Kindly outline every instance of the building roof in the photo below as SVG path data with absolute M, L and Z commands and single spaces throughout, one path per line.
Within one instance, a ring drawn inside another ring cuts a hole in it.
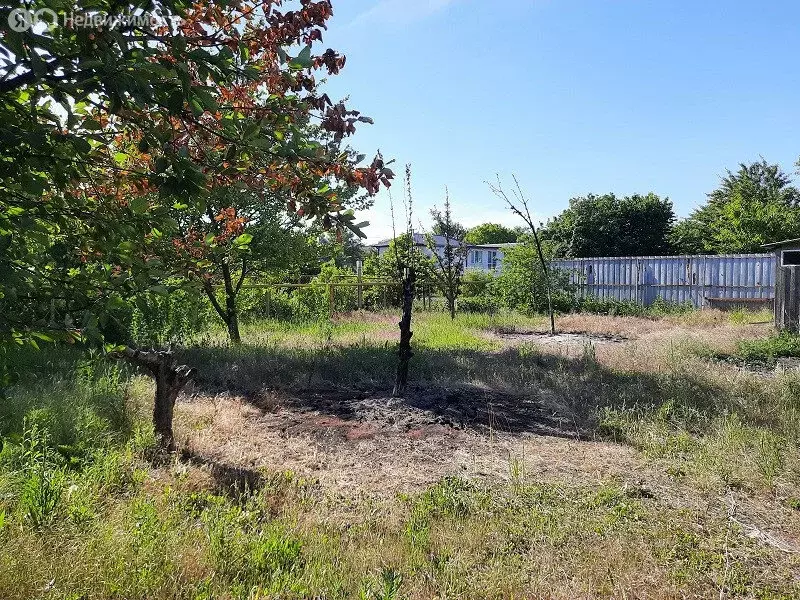
M 512 243 L 484 244 L 477 245 L 473 244 L 465 244 L 468 248 L 491 249 L 502 249 L 516 246 L 519 243 Z M 427 246 L 427 238 L 426 234 L 418 233 L 413 233 L 415 245 L 422 246 Z M 446 244 L 446 236 L 432 235 L 434 242 L 437 247 L 444 247 Z M 370 245 L 373 248 L 388 247 L 392 239 L 385 239 Z M 451 238 L 450 242 L 452 246 L 458 247 L 463 244 L 457 240 Z
M 474 245 L 470 244 L 469 247 L 472 248 L 485 248 L 489 249 L 498 248 L 507 248 L 516 246 L 519 242 L 514 242 L 512 243 L 508 243 L 486 244 Z
M 800 238 L 791 239 L 780 241 L 762 245 L 763 248 L 777 248 L 788 245 L 800 245 Z
M 420 233 L 414 233 L 413 237 L 415 245 L 427 246 L 427 238 L 426 234 Z M 436 246 L 445 246 L 447 238 L 445 236 L 437 235 L 432 235 L 432 237 Z M 393 238 L 382 240 L 371 245 L 371 247 L 388 247 Z M 451 246 L 460 246 L 461 244 L 458 240 L 450 239 Z

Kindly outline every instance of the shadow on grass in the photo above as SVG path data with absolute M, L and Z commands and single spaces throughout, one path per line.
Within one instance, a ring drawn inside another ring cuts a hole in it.
M 230 465 L 213 460 L 196 453 L 188 448 L 183 448 L 180 453 L 180 460 L 190 464 L 205 467 L 213 478 L 215 492 L 236 499 L 246 497 L 251 493 L 261 488 L 265 484 L 264 475 L 254 470 Z
M 672 372 L 657 374 L 612 371 L 596 362 L 591 354 L 575 358 L 521 349 L 507 349 L 501 352 L 416 348 L 409 377 L 413 383 L 403 400 L 389 399 L 397 359 L 392 349 L 367 345 L 310 349 L 251 346 L 186 349 L 182 359 L 199 370 L 195 390 L 208 395 L 232 390 L 263 409 L 264 390 L 276 391 L 280 404 L 299 410 L 331 415 L 344 420 L 386 421 L 393 423 L 409 420 L 409 427 L 428 423 L 482 431 L 493 430 L 577 438 L 608 437 L 617 434 L 601 429 L 600 416 L 606 410 L 634 410 L 656 414 L 667 404 L 671 408 L 661 417 L 677 421 L 682 428 L 700 433 L 714 417 L 730 411 L 737 398 L 698 374 Z

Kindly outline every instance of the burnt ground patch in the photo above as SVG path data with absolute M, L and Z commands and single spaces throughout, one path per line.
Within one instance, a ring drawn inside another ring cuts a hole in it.
M 370 392 L 332 389 L 300 390 L 286 395 L 283 403 L 297 423 L 287 423 L 287 429 L 294 431 L 310 426 L 316 428 L 327 425 L 344 429 L 359 427 L 361 431 L 352 432 L 351 436 L 369 435 L 369 431 L 393 430 L 399 432 L 416 432 L 431 427 L 447 427 L 455 429 L 470 430 L 485 434 L 499 432 L 516 434 L 525 433 L 579 439 L 583 434 L 567 418 L 551 413 L 539 399 L 531 396 L 512 394 L 475 386 L 446 387 L 430 385 L 411 385 L 404 398 L 393 398 L 385 391 Z

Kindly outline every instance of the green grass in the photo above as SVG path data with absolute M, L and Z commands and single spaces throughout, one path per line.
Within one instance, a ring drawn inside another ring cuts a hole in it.
M 337 342 L 347 337 L 365 335 L 379 328 L 381 324 L 362 321 L 334 322 L 329 320 L 283 321 L 275 319 L 256 319 L 240 325 L 241 335 L 248 345 L 270 345 L 291 343 L 296 344 L 304 343 L 314 345 Z M 227 330 L 220 324 L 194 335 L 189 345 L 227 345 L 229 342 Z
M 773 311 L 764 309 L 756 311 L 743 309 L 738 309 L 728 313 L 730 322 L 739 325 L 772 323 L 774 319 Z
M 649 306 L 643 306 L 635 301 L 627 300 L 620 300 L 588 296 L 577 300 L 575 308 L 579 312 L 615 316 L 628 316 L 652 318 L 661 318 L 666 316 L 683 315 L 690 313 L 696 310 L 690 302 L 684 303 L 676 303 L 668 302 L 659 297 Z
M 773 367 L 780 358 L 800 358 L 800 335 L 787 331 L 777 332 L 766 337 L 754 339 L 747 339 L 739 341 L 735 352 L 721 352 L 702 344 L 693 349 L 695 354 L 707 358 L 738 363 L 747 366 Z
M 791 332 L 781 332 L 780 334 L 774 335 L 764 339 L 742 341 L 739 345 L 739 350 L 738 354 L 745 360 L 755 362 L 775 362 L 776 358 L 787 357 L 796 357 L 800 358 L 800 335 L 789 333 Z
M 489 318 L 482 318 L 477 315 L 458 315 L 454 321 L 448 315 L 440 313 L 429 315 L 423 319 L 418 320 L 414 328 L 414 342 L 426 348 L 438 350 L 479 350 L 488 351 L 500 349 L 500 344 L 481 336 L 481 329 L 489 329 L 487 324 L 493 321 Z
M 337 497 L 316 483 L 291 473 L 262 471 L 258 488 L 236 492 L 216 481 L 204 480 L 199 466 L 156 455 L 147 421 L 152 392 L 144 377 L 133 377 L 126 367 L 55 347 L 15 356 L 21 379 L 0 406 L 0 598 L 91 599 L 419 598 L 622 597 L 731 597 L 773 599 L 798 597 L 797 559 L 751 539 L 717 506 L 734 493 L 747 505 L 763 506 L 770 519 L 797 519 L 800 494 L 800 374 L 786 373 L 767 379 L 717 368 L 679 347 L 656 370 L 642 371 L 622 363 L 611 369 L 591 351 L 576 357 L 551 355 L 531 346 L 502 350 L 484 334 L 492 329 L 541 329 L 542 317 L 460 315 L 453 323 L 446 314 L 431 314 L 415 320 L 413 383 L 450 387 L 467 383 L 545 397 L 594 438 L 633 446 L 648 469 L 664 474 L 655 487 L 639 482 L 640 472 L 618 477 L 600 474 L 586 481 L 528 471 L 520 457 L 510 455 L 507 480 L 468 480 L 454 475 L 418 492 L 387 499 Z M 377 334 L 397 330 L 393 321 L 282 324 L 270 320 L 246 325 L 244 346 L 231 349 L 217 330 L 182 351 L 182 358 L 200 369 L 199 390 L 331 385 L 383 389 L 390 387 L 396 360 L 391 343 Z M 769 341 L 774 356 L 793 342 Z M 593 460 L 591 442 L 582 442 L 586 460 Z M 680 500 L 686 495 L 700 500 L 697 505 Z
M 80 494 L 60 492 L 55 519 L 35 526 L 13 510 L 1 534 L 0 557 L 6 567 L 0 574 L 0 596 L 11 599 L 33 597 L 45 589 L 50 598 L 311 598 L 411 598 L 415 597 L 496 598 L 550 595 L 555 589 L 605 598 L 633 592 L 658 597 L 678 597 L 686 589 L 699 596 L 716 595 L 721 587 L 733 596 L 778 597 L 781 589 L 790 594 L 788 571 L 773 571 L 766 578 L 760 570 L 763 552 L 754 541 L 736 541 L 736 563 L 725 565 L 730 526 L 728 521 L 707 517 L 698 530 L 695 516 L 659 505 L 648 491 L 613 481 L 573 486 L 518 480 L 511 484 L 486 486 L 450 477 L 422 492 L 384 504 L 352 507 L 346 520 L 325 521 L 333 502 L 313 486 L 288 474 L 272 476 L 262 489 L 234 499 L 210 492 L 187 491 L 177 476 L 153 488 L 147 481 L 146 465 L 121 448 L 119 467 L 124 475 L 114 487 L 86 472 L 72 475 L 62 485 L 79 486 Z

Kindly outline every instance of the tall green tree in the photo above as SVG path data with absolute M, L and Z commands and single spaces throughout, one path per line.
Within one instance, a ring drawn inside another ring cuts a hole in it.
M 571 199 L 569 208 L 547 223 L 541 231 L 541 239 L 550 241 L 555 257 L 636 256 L 670 254 L 672 250 L 669 236 L 675 219 L 672 203 L 666 198 L 662 198 L 652 193 L 622 197 L 610 193 L 598 196 L 593 194 Z
M 229 187 L 215 189 L 207 198 L 205 215 L 191 211 L 175 210 L 175 219 L 178 223 L 177 236 L 161 246 L 159 255 L 172 271 L 182 275 L 189 284 L 196 283 L 207 297 L 218 316 L 226 325 L 231 343 L 240 344 L 238 297 L 246 280 L 258 281 L 270 276 L 291 271 L 298 271 L 319 259 L 319 248 L 308 228 L 297 214 L 287 214 L 285 198 L 266 193 Z
M 518 240 L 520 233 L 517 229 L 513 229 L 500 224 L 492 223 L 484 223 L 468 230 L 465 237 L 466 242 L 473 245 L 490 244 L 512 243 Z
M 770 164 L 763 160 L 747 164 L 741 163 L 736 172 L 728 171 L 717 189 L 708 194 L 708 202 L 675 226 L 672 236 L 674 247 L 682 253 L 696 254 L 751 253 L 764 251 L 761 245 L 779 240 L 800 237 L 800 191 L 793 185 L 790 177 L 781 170 L 779 165 Z
M 455 221 L 445 222 L 445 214 L 433 208 L 431 215 L 433 223 L 431 229 L 431 235 L 447 236 L 448 234 L 453 237 L 453 239 L 463 240 L 466 234 L 467 230 L 463 225 Z

